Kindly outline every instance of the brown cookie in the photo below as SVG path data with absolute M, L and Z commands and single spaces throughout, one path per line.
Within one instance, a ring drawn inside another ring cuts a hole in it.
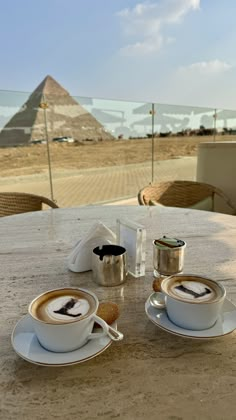
M 103 303 L 99 303 L 99 306 L 96 315 L 103 319 L 105 321 L 110 325 L 119 317 L 119 309 L 118 305 L 112 302 L 101 302 Z M 99 326 L 96 322 L 96 327 L 100 327 Z
M 154 291 L 157 292 L 161 292 L 161 283 L 163 278 L 161 277 L 157 278 L 155 278 L 152 285 Z

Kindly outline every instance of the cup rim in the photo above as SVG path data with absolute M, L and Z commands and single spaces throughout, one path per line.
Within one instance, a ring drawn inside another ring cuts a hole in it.
M 161 285 L 160 285 L 162 293 L 174 300 L 175 300 L 184 304 L 191 304 L 198 305 L 218 303 L 225 299 L 226 295 L 226 290 L 224 286 L 216 281 L 207 277 L 199 275 L 191 274 L 173 274 L 166 279 L 165 278 L 161 281 Z M 208 281 L 221 289 L 222 293 L 222 296 L 213 300 L 213 301 L 198 301 L 191 300 L 185 301 L 180 298 L 176 296 L 173 296 L 167 293 L 167 291 L 163 290 L 163 285 L 165 281 L 167 282 L 174 277 L 179 277 L 177 278 L 186 277 L 193 277 L 195 278 L 204 279 Z
M 48 290 L 35 297 L 30 303 L 28 306 L 28 312 L 31 317 L 38 322 L 43 324 L 52 325 L 56 327 L 61 327 L 61 326 L 70 324 L 74 324 L 96 314 L 99 305 L 99 301 L 96 295 L 92 292 L 86 289 L 82 288 L 75 287 L 71 287 L 67 287 L 57 288 Z M 84 316 L 77 320 L 60 323 L 54 323 L 49 321 L 45 321 L 40 319 L 33 315 L 31 311 L 32 307 L 36 300 L 43 296 L 55 291 L 65 290 L 69 290 L 78 290 L 88 294 L 94 298 L 96 305 L 95 311 L 88 315 L 84 315 Z

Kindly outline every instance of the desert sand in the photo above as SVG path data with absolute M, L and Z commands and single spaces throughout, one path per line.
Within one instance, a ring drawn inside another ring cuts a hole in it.
M 152 139 L 137 139 L 131 140 L 104 141 L 92 144 L 50 144 L 50 148 L 53 188 L 53 195 L 50 189 L 48 170 L 47 145 L 37 145 L 13 148 L 0 148 L 0 191 L 13 191 L 33 193 L 50 197 L 54 199 L 60 207 L 68 207 L 99 203 L 126 203 L 137 204 L 137 194 L 140 189 L 151 182 L 152 172 Z M 213 141 L 213 137 L 177 137 L 154 139 L 154 181 L 162 181 L 178 179 L 194 180 L 196 175 L 197 155 L 197 147 L 200 142 Z M 218 140 L 228 141 L 234 139 L 225 136 L 215 138 Z
M 146 139 L 107 141 L 83 145 L 75 143 L 69 144 L 64 143 L 50 144 L 50 151 L 52 166 L 52 170 L 56 171 L 75 170 L 110 167 L 141 163 L 150 162 L 152 157 L 152 140 Z M 48 172 L 47 145 L 33 145 L 20 147 L 0 148 L 0 177 L 16 177 L 24 175 L 33 175 Z M 199 143 L 213 141 L 213 136 L 197 136 L 195 137 L 180 137 L 158 138 L 154 138 L 154 159 L 155 161 L 172 159 L 178 157 L 197 155 L 197 148 Z M 215 141 L 226 141 L 233 140 L 231 136 L 217 136 Z

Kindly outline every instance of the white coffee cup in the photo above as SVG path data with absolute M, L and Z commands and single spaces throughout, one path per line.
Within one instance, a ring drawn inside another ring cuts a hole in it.
M 50 290 L 36 297 L 29 305 L 28 312 L 31 318 L 36 335 L 40 343 L 45 349 L 55 352 L 67 352 L 75 350 L 86 344 L 88 340 L 99 338 L 108 335 L 113 341 L 118 341 L 123 338 L 123 334 L 115 330 L 102 319 L 96 315 L 99 303 L 97 296 L 93 293 L 84 289 L 68 287 L 64 288 Z M 95 321 L 102 327 L 102 333 L 96 333 L 92 332 Z
M 169 319 L 178 326 L 191 330 L 202 330 L 210 328 L 214 325 L 221 311 L 226 295 L 226 290 L 221 284 L 211 279 L 199 276 L 186 274 L 184 275 L 174 275 L 162 280 L 161 285 L 161 292 L 154 295 L 159 302 L 155 304 L 160 308 L 165 308 L 167 312 Z

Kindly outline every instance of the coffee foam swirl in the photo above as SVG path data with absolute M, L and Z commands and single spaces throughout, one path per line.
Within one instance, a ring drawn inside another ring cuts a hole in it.
M 85 316 L 89 311 L 90 307 L 89 303 L 86 299 L 80 298 L 76 298 L 75 296 L 66 295 L 62 296 L 56 297 L 49 301 L 45 308 L 45 311 L 49 319 L 56 321 L 64 321 L 66 322 L 81 317 Z
M 207 284 L 201 282 L 195 281 L 188 281 L 184 280 L 186 281 L 175 281 L 173 285 L 171 287 L 171 293 L 177 297 L 178 297 L 183 300 L 202 301 L 207 301 L 214 300 L 215 296 L 215 291 Z

